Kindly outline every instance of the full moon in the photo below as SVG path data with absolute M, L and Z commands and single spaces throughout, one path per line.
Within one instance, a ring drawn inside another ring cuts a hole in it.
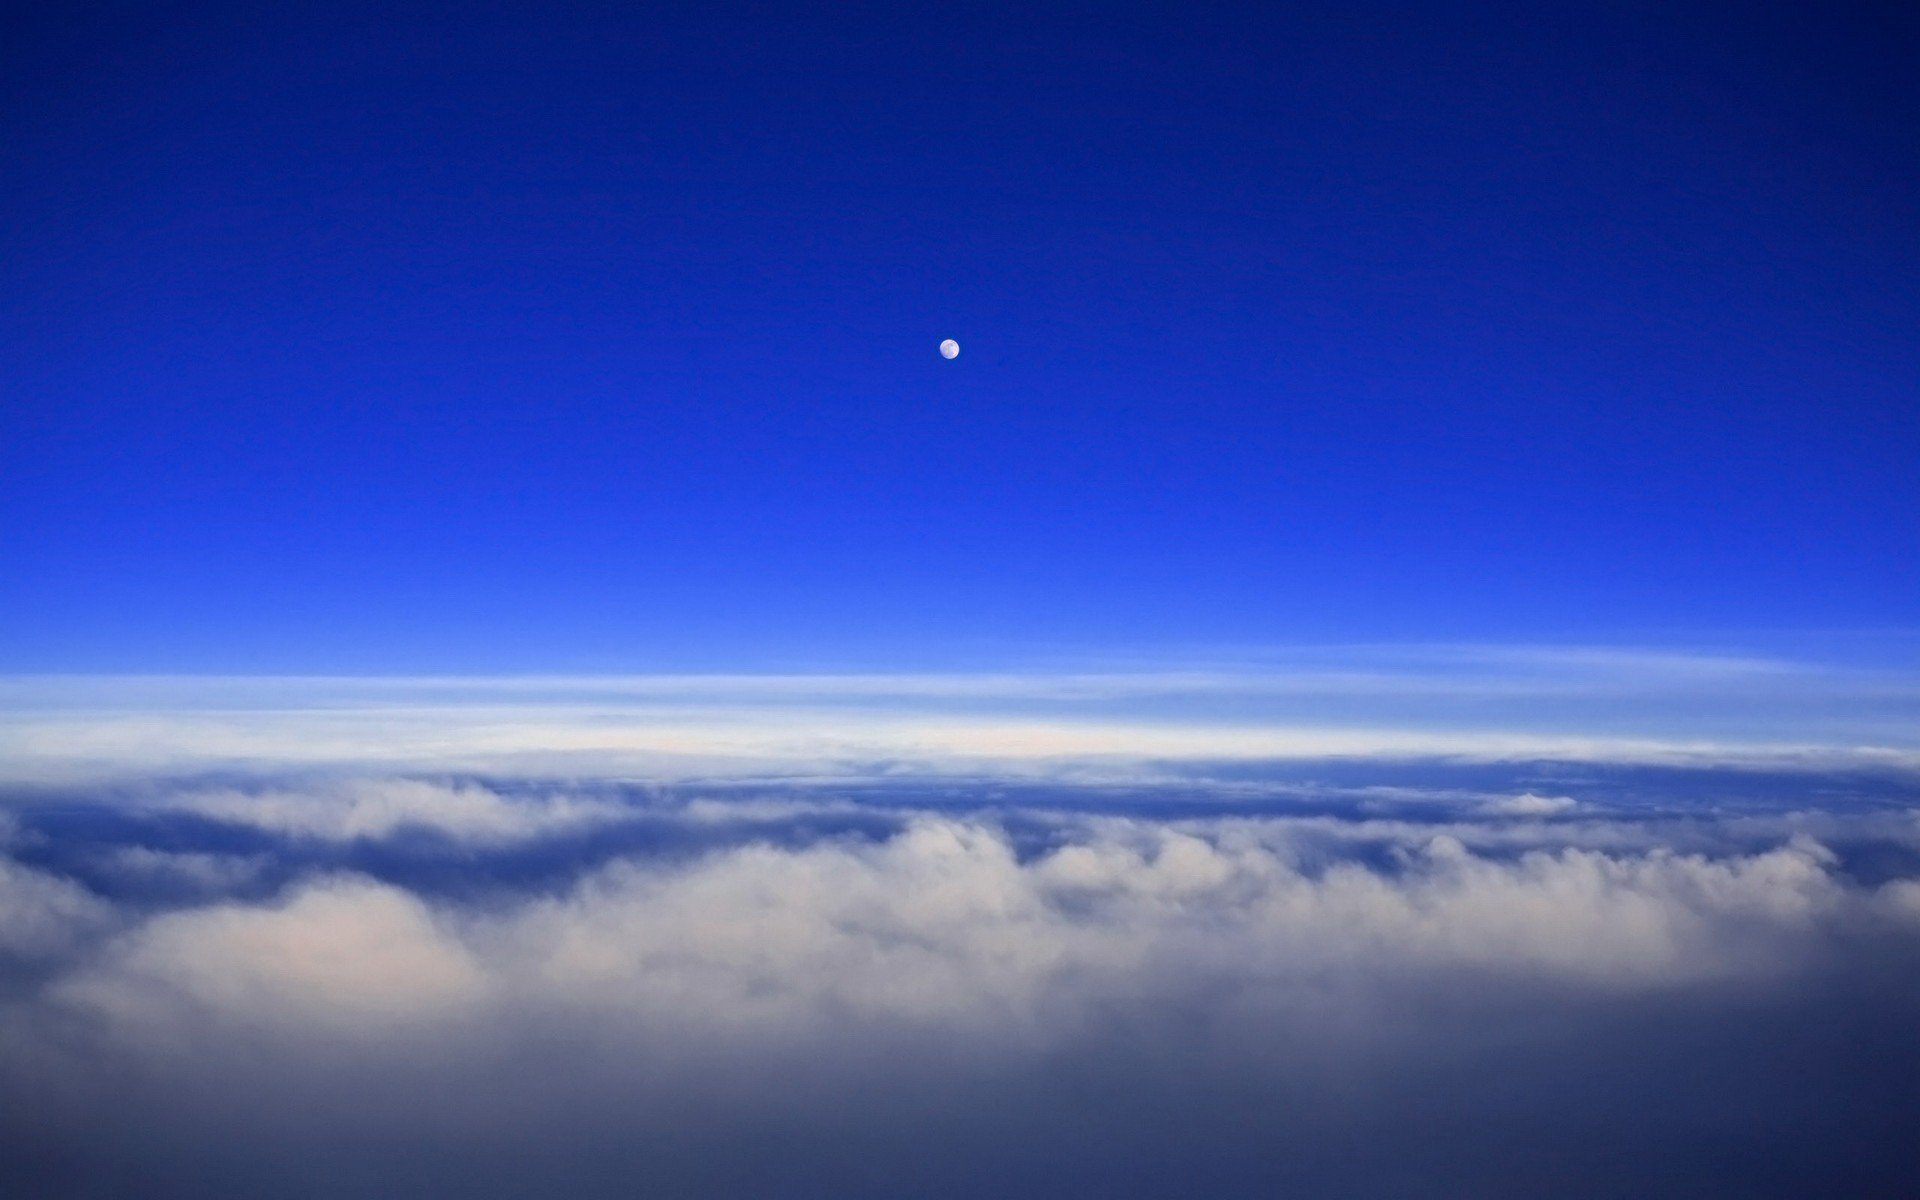
M 959 343 L 952 339 L 946 339 L 939 344 L 939 352 L 946 359 L 951 360 L 957 357 L 960 351 Z

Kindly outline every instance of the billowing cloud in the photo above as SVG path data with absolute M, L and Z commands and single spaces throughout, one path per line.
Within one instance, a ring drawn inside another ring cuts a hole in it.
M 611 803 L 552 791 L 509 799 L 481 784 L 387 778 L 314 783 L 300 788 L 233 788 L 188 789 L 169 794 L 168 806 L 214 819 L 290 835 L 341 841 L 386 837 L 402 831 L 423 831 L 474 842 L 511 841 L 541 834 L 580 829 L 620 818 L 623 809 Z
M 1547 816 L 1568 813 L 1578 808 L 1578 802 L 1567 796 L 1540 795 L 1530 792 L 1525 792 L 1518 795 L 1491 799 L 1481 805 L 1480 811 L 1490 815 L 1529 816 Z
M 916 1022 L 973 1031 L 1075 1014 L 1142 993 L 1240 989 L 1250 1001 L 1264 988 L 1347 987 L 1434 969 L 1571 980 L 1602 989 L 1655 987 L 1790 970 L 1820 929 L 1871 898 L 1835 878 L 1832 854 L 1808 840 L 1737 858 L 1535 850 L 1505 861 L 1476 855 L 1445 834 L 1403 851 L 1390 869 L 1345 862 L 1309 874 L 1286 845 L 1231 826 L 1207 836 L 1121 820 L 1024 862 L 1001 830 L 979 822 L 921 818 L 886 840 L 789 848 L 751 843 L 680 864 L 624 860 L 591 871 L 560 895 L 476 908 L 429 904 L 401 888 L 360 877 L 321 877 L 261 903 L 226 903 L 158 916 L 111 945 L 62 996 L 115 1016 L 150 1008 L 162 995 L 221 1019 L 363 1033 L 467 1014 L 482 1001 L 561 1011 L 586 1006 L 623 1020 L 795 1032 L 846 1019 Z
M 204 1028 L 250 1031 L 265 1028 L 294 1036 L 327 1035 L 356 1039 L 405 1033 L 456 1014 L 481 988 L 480 972 L 457 943 L 439 933 L 433 913 L 406 891 L 350 877 L 307 881 L 265 904 L 226 903 L 158 916 L 102 950 L 97 960 L 60 982 L 54 993 L 62 1004 L 96 1012 L 113 1023 L 147 1031 L 171 1017 L 189 1014 Z
M 1920 817 L 1896 799 L 1831 801 L 1845 781 L 1821 779 L 1760 807 L 1667 809 L 1576 781 L 1572 791 L 1385 784 L 1258 793 L 993 782 L 637 791 L 612 782 L 285 777 L 151 786 L 87 803 L 39 794 L 12 810 L 20 830 L 0 876 L 8 968 L 0 984 L 0 1168 L 39 1195 L 85 1194 L 136 1176 L 147 1195 L 253 1195 L 297 1174 L 320 1195 L 539 1194 L 628 1195 L 638 1186 L 679 1194 L 1270 1194 L 1277 1189 L 1381 1191 L 1415 1177 L 1433 1194 L 1525 1194 L 1534 1174 L 1511 1167 L 1517 1137 L 1547 1172 L 1578 1171 L 1602 1195 L 1666 1186 L 1794 1194 L 1795 1166 L 1873 1190 L 1911 1178 L 1890 1131 L 1915 1114 L 1912 969 L 1920 962 Z M 1702 1152 L 1668 1145 L 1678 1123 Z

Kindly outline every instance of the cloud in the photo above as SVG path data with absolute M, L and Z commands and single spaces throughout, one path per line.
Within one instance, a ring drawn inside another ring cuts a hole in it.
M 104 850 L 95 861 L 100 871 L 107 876 L 123 882 L 218 896 L 240 890 L 260 877 L 271 864 L 267 855 L 241 855 L 193 851 L 174 851 L 133 844 Z
M 1808 840 L 1741 857 L 1531 850 L 1511 859 L 1485 858 L 1446 834 L 1401 849 L 1390 867 L 1343 862 L 1316 873 L 1302 868 L 1289 841 L 1226 824 L 1206 835 L 1128 820 L 1103 822 L 1042 855 L 1023 859 L 1002 829 L 984 822 L 923 817 L 884 841 L 832 841 L 796 848 L 754 842 L 684 862 L 623 859 L 587 873 L 562 894 L 469 911 L 361 877 L 320 877 L 266 903 L 227 902 L 158 916 L 119 939 L 63 996 L 131 1021 L 158 995 L 252 1027 L 273 1022 L 362 1033 L 469 1011 L 484 997 L 557 1012 L 588 1006 L 606 1014 L 738 1029 L 808 1030 L 846 1018 L 919 1022 L 975 1031 L 1084 1011 L 1149 989 L 1292 988 L 1444 969 L 1569 979 L 1600 988 L 1655 987 L 1788 969 L 1803 939 L 1860 899 L 1832 874 L 1833 856 Z
M 410 1035 L 420 1027 L 449 1018 L 475 999 L 481 987 L 481 974 L 456 941 L 441 933 L 430 910 L 408 892 L 361 879 L 337 878 L 305 881 L 287 895 L 267 904 L 226 903 L 159 916 L 104 948 L 97 960 L 56 987 L 59 1002 L 93 1011 L 124 1027 L 149 1034 L 159 1025 L 191 1016 L 197 1028 L 249 1032 L 265 1029 L 292 1036 L 324 1035 L 352 1040 Z
M 1479 806 L 1479 811 L 1491 816 L 1549 816 L 1571 812 L 1579 807 L 1578 802 L 1569 797 L 1540 795 L 1528 792 L 1519 795 L 1488 800 Z
M 78 940 L 111 924 L 113 913 L 108 905 L 70 881 L 0 858 L 0 959 L 41 959 L 55 956 L 72 947 Z
M 298 766 L 386 771 L 685 779 L 774 775 L 843 777 L 884 763 L 891 770 L 1068 776 L 1091 768 L 1138 776 L 1168 762 L 1439 758 L 1491 762 L 1549 759 L 1595 763 L 1769 766 L 1804 770 L 1875 769 L 1920 774 L 1920 745 L 1912 718 L 1920 681 L 1911 671 L 1668 652 L 1532 647 L 1346 648 L 1219 666 L 1124 672 L 1029 671 L 999 673 L 339 679 L 0 678 L 0 781 L 37 782 Z
M 412 779 L 359 779 L 312 784 L 300 789 L 191 789 L 170 793 L 165 806 L 217 820 L 297 836 L 340 841 L 387 837 L 402 831 L 428 831 L 466 842 L 501 842 L 581 829 L 621 819 L 626 810 L 608 801 L 553 792 L 509 798 L 488 787 L 471 783 L 441 783 Z
M 1399 815 L 1197 807 L 1192 789 L 1029 788 L 1014 782 L 656 794 L 600 782 L 519 784 L 291 776 L 227 787 L 156 785 L 121 799 L 16 808 L 22 847 L 0 873 L 0 928 L 24 939 L 0 993 L 0 1169 L 50 1195 L 87 1193 L 134 1176 L 148 1195 L 246 1195 L 298 1176 L 317 1194 L 743 1194 L 1173 1194 L 1376 1193 L 1420 1177 L 1439 1194 L 1525 1195 L 1540 1176 L 1514 1167 L 1516 1143 L 1610 1195 L 1662 1186 L 1788 1195 L 1805 1189 L 1761 1132 L 1791 1122 L 1796 1161 L 1865 1195 L 1911 1176 L 1894 1130 L 1913 1114 L 1910 968 L 1920 964 L 1920 815 L 1892 806 L 1653 817 L 1542 791 L 1359 787 Z M 193 881 L 183 891 L 115 891 L 144 871 Z

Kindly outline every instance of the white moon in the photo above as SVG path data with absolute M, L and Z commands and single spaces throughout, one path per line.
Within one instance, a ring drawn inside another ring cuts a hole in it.
M 951 360 L 957 357 L 960 351 L 959 343 L 952 339 L 946 339 L 939 344 L 939 351 L 943 358 Z

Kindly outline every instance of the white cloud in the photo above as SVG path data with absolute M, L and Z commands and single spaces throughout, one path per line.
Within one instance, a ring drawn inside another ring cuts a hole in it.
M 779 775 L 842 776 L 883 761 L 892 769 L 1057 778 L 1097 767 L 1115 778 L 1137 776 L 1146 762 L 1436 758 L 1486 762 L 1542 760 L 1808 770 L 1868 767 L 1920 771 L 1920 748 L 1894 743 L 1745 740 L 1516 729 L 1192 721 L 1188 719 L 945 714 L 897 706 L 840 709 L 751 707 L 575 710 L 469 705 L 442 709 L 328 709 L 212 715 L 184 712 L 13 715 L 0 721 L 0 777 L 39 780 L 250 767 L 343 766 L 361 769 L 679 779 Z
M 296 765 L 428 771 L 690 778 L 773 774 L 840 775 L 878 761 L 924 769 L 1060 774 L 1096 763 L 1115 773 L 1157 760 L 1443 757 L 1487 762 L 1550 758 L 1581 761 L 1816 768 L 1841 765 L 1920 771 L 1920 740 L 1911 718 L 1920 683 L 1911 673 L 1727 656 L 1543 647 L 1344 647 L 1224 668 L 1118 672 L 452 678 L 172 679 L 0 678 L 0 779 L 28 780 Z
M 542 830 L 601 821 L 606 790 L 324 780 L 251 792 L 191 789 L 187 805 L 289 836 L 261 865 L 216 851 L 232 833 L 168 818 L 166 789 L 130 820 L 100 822 L 106 857 L 69 848 L 67 862 L 239 891 L 212 901 L 109 904 L 62 878 L 0 861 L 0 928 L 28 948 L 0 976 L 0 1100 L 0 1145 L 108 1147 L 144 1163 L 176 1146 L 184 1179 L 215 1159 L 277 1179 L 401 1146 L 410 1172 L 436 1137 L 453 1149 L 436 1172 L 485 1161 L 464 1190 L 435 1174 L 422 1192 L 483 1194 L 500 1163 L 578 1161 L 623 1186 L 666 1161 L 682 1162 L 693 1193 L 766 1193 L 701 1174 L 757 1136 L 779 1146 L 777 1172 L 813 1149 L 840 1167 L 885 1136 L 949 1174 L 1014 1137 L 1047 1161 L 1074 1128 L 1129 1121 L 1127 1139 L 1165 1137 L 1168 1099 L 1204 1116 L 1178 1153 L 1275 1163 L 1274 1136 L 1364 1144 L 1371 1127 L 1416 1125 L 1434 1095 L 1476 1127 L 1511 1119 L 1514 1096 L 1549 1107 L 1542 1123 L 1590 1112 L 1564 1078 L 1604 1078 L 1622 1054 L 1668 1085 L 1716 1070 L 1745 1097 L 1771 1058 L 1697 1049 L 1703 1012 L 1754 1044 L 1774 1045 L 1782 1013 L 1869 1012 L 1866 1028 L 1905 1028 L 1905 967 L 1920 950 L 1920 894 L 1911 878 L 1863 886 L 1808 831 L 1900 848 L 1917 828 L 1911 811 L 1649 821 L 1590 808 L 1550 821 L 1483 811 L 1488 802 L 1565 813 L 1552 794 L 1444 791 L 1433 821 L 1249 815 L 1146 818 L 1125 806 L 962 815 L 780 792 L 644 803 L 650 838 L 527 847 Z M 444 848 L 398 839 L 372 855 L 351 843 L 422 827 L 457 837 L 478 886 L 446 881 Z M 383 880 L 339 869 L 338 862 L 375 862 Z M 947 1143 L 947 1128 L 971 1122 L 979 1139 Z M 857 811 L 880 819 L 844 825 L 816 817 Z M 436 864 L 408 886 L 407 854 Z M 294 880 L 266 899 L 251 889 L 291 873 Z
M 1311 874 L 1288 852 L 1224 823 L 1209 836 L 1133 821 L 1113 821 L 1025 862 L 994 825 L 928 817 L 886 841 L 734 847 L 682 865 L 626 860 L 596 871 L 559 896 L 475 909 L 445 906 L 363 878 L 321 878 L 269 904 L 227 903 L 160 916 L 129 933 L 60 989 L 66 1000 L 151 1039 L 157 1026 L 275 1028 L 356 1039 L 516 1013 L 659 1039 L 673 1029 L 792 1039 L 870 1021 L 942 1028 L 999 1044 L 1049 1036 L 1115 1004 L 1185 1002 L 1227 994 L 1246 1010 L 1282 1011 L 1305 995 L 1362 995 L 1400 979 L 1461 972 L 1574 982 L 1607 990 L 1657 988 L 1791 970 L 1820 923 L 1861 902 L 1830 872 L 1831 856 L 1811 841 L 1737 858 L 1536 849 L 1511 860 L 1482 857 L 1444 835 L 1407 850 L 1395 871 L 1345 863 Z
M 98 961 L 63 982 L 58 991 L 66 1002 L 97 1013 L 132 1031 L 178 1036 L 187 1028 L 228 1027 L 241 1033 L 267 1029 L 299 1036 L 319 1034 L 351 1039 L 415 1034 L 421 1028 L 456 1016 L 481 992 L 482 972 L 457 941 L 442 932 L 428 907 L 406 891 L 347 876 L 311 881 L 271 904 L 227 903 L 159 916 L 108 946 Z
M 418 780 L 384 778 L 338 781 L 301 788 L 251 790 L 232 788 L 189 790 L 168 796 L 164 805 L 214 819 L 291 835 L 338 841 L 383 838 L 405 830 L 427 830 L 465 841 L 488 843 L 506 842 L 590 827 L 620 819 L 629 812 L 617 803 L 554 792 L 510 797 L 476 783 L 445 784 Z
M 1513 796 L 1495 798 L 1484 802 L 1477 809 L 1484 814 L 1498 816 L 1548 816 L 1572 812 L 1579 807 L 1579 803 L 1570 797 L 1542 795 L 1529 792 Z

